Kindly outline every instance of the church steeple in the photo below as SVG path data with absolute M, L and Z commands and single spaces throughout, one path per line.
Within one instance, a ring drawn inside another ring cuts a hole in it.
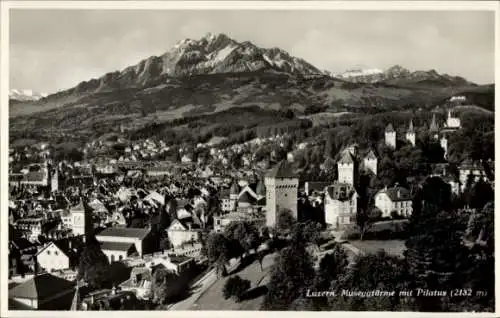
M 439 129 L 436 120 L 435 114 L 433 114 L 432 120 L 430 126 L 429 131 L 431 135 L 434 139 L 438 139 L 439 135 Z
M 414 133 L 414 129 L 413 122 L 414 121 L 410 120 L 408 131 L 408 133 Z

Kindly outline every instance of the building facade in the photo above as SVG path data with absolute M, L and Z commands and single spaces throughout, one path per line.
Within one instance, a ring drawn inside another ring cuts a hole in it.
M 293 172 L 287 161 L 282 161 L 273 168 L 269 172 L 265 177 L 266 199 L 266 226 L 276 226 L 278 215 L 284 209 L 289 210 L 294 218 L 297 218 L 297 203 L 298 185 L 299 181 Z

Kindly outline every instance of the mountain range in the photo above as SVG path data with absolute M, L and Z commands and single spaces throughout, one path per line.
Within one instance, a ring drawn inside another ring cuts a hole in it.
M 423 82 L 433 83 L 440 86 L 475 86 L 476 84 L 468 81 L 464 78 L 457 76 L 451 76 L 447 74 L 440 74 L 434 69 L 426 71 L 415 71 L 413 72 L 399 65 L 395 65 L 384 71 L 377 69 L 355 69 L 346 71 L 335 75 L 335 76 L 352 82 L 361 83 L 373 83 L 382 82 L 395 84 L 404 82 L 415 83 Z
M 24 89 L 20 90 L 16 89 L 10 89 L 9 92 L 9 98 L 10 100 L 21 101 L 36 101 L 40 99 L 48 96 L 48 94 L 46 93 L 39 93 L 32 91 L 34 90 Z
M 429 107 L 455 94 L 476 91 L 478 86 L 462 78 L 438 73 L 434 70 L 412 72 L 400 66 L 394 66 L 384 71 L 376 69 L 355 70 L 334 74 L 319 69 L 306 61 L 279 48 L 261 48 L 248 41 L 239 42 L 223 34 L 209 34 L 197 40 L 183 39 L 163 55 L 150 57 L 120 71 L 110 72 L 98 78 L 82 82 L 74 87 L 37 100 L 29 100 L 10 104 L 10 131 L 22 129 L 39 130 L 64 130 L 79 134 L 86 132 L 105 131 L 122 124 L 132 127 L 139 127 L 153 120 L 162 122 L 184 117 L 214 114 L 234 108 L 257 106 L 264 110 L 292 109 L 299 117 L 319 110 L 332 113 L 345 111 L 370 113 L 418 107 Z M 235 117 L 238 122 L 244 119 Z

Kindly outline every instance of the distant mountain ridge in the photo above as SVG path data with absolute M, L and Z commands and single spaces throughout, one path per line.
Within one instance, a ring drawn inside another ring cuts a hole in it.
M 141 87 L 161 78 L 190 76 L 195 75 L 229 73 L 241 73 L 254 72 L 266 70 L 305 75 L 324 75 L 324 73 L 303 59 L 291 56 L 288 52 L 278 48 L 272 48 L 268 49 L 260 48 L 248 41 L 240 43 L 224 34 L 217 34 L 209 33 L 199 40 L 185 39 L 180 41 L 170 50 L 160 56 L 152 56 L 141 61 L 136 65 L 128 67 L 121 71 L 110 72 L 97 79 L 81 82 L 77 86 L 62 93 L 87 93 L 100 92 L 133 87 Z
M 46 93 L 39 93 L 32 91 L 34 90 L 26 89 L 21 89 L 23 90 L 15 89 L 10 89 L 9 92 L 9 99 L 19 101 L 36 101 L 40 99 L 48 96 L 48 94 Z
M 440 74 L 435 70 L 422 71 L 418 70 L 413 72 L 399 65 L 395 65 L 384 71 L 377 69 L 360 69 L 348 70 L 342 73 L 335 74 L 334 76 L 355 83 L 375 83 L 382 82 L 392 84 L 423 83 L 436 84 L 442 86 L 474 86 L 477 84 L 467 81 L 465 78 L 457 76 L 451 76 L 447 74 Z

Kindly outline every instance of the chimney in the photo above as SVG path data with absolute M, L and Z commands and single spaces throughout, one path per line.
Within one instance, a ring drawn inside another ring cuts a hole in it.
M 397 198 L 400 198 L 401 196 L 401 192 L 399 188 L 397 191 Z

